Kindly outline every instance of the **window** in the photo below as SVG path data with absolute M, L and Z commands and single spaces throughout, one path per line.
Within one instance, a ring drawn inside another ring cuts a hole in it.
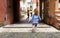
M 60 0 L 59 0 L 59 4 L 60 2 Z

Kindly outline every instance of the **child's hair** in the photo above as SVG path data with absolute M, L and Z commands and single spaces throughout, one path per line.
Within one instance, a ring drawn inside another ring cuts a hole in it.
M 29 12 L 29 10 L 26 11 Z
M 37 15 L 38 15 L 38 11 L 37 7 L 34 11 L 34 14 Z

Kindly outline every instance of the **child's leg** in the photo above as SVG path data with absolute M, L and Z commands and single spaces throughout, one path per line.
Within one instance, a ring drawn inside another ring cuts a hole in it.
M 32 24 L 32 32 L 35 32 L 35 24 Z
M 35 26 L 36 25 L 32 24 L 32 30 L 34 30 Z
M 35 27 L 34 27 L 36 31 L 37 29 L 37 23 L 35 23 Z
M 35 30 L 37 29 L 37 24 L 36 23 L 32 25 L 32 29 Z

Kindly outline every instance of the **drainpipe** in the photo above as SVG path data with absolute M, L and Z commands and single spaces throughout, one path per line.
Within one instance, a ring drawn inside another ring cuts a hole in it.
M 8 23 L 8 0 L 5 1 L 7 1 L 6 5 L 7 3 L 6 7 L 6 11 L 4 19 L 5 19 L 4 24 L 5 25 L 9 24 Z
M 40 7 L 39 4 L 40 6 L 40 1 L 38 0 L 38 15 L 40 15 Z
M 6 13 L 5 17 L 5 21 L 4 25 L 7 25 L 8 23 L 8 14 Z

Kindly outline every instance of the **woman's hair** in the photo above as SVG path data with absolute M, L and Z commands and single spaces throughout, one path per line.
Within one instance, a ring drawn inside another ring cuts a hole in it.
M 38 15 L 38 11 L 37 7 L 34 11 L 34 14 L 37 15 Z

